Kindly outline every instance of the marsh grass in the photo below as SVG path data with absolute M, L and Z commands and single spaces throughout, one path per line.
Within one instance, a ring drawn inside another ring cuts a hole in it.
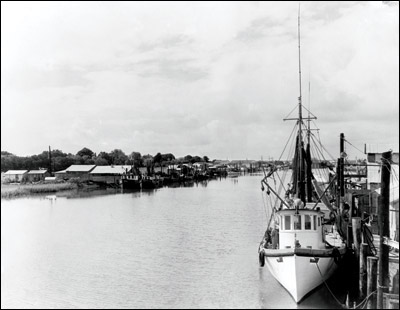
M 55 183 L 53 184 L 34 184 L 12 185 L 6 185 L 2 184 L 1 189 L 1 199 L 9 199 L 37 194 L 46 193 L 52 193 L 60 191 L 77 189 L 79 185 L 71 183 Z

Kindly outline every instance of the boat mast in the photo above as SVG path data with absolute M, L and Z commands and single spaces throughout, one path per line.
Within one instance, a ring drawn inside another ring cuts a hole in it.
M 307 202 L 312 202 L 312 177 L 313 179 L 312 172 L 311 147 L 310 141 L 311 131 L 310 124 L 311 120 L 310 111 L 310 77 L 309 79 L 309 86 L 308 107 L 308 116 L 307 120 L 308 124 L 307 129 L 307 138 L 306 159 L 307 164 L 306 177 L 307 197 Z
M 302 100 L 301 69 L 301 65 L 300 42 L 300 4 L 299 2 L 298 17 L 298 42 L 299 64 L 299 86 L 298 109 L 299 116 L 298 121 L 298 150 L 297 148 L 299 162 L 298 165 L 298 176 L 297 180 L 299 184 L 298 185 L 298 198 L 305 202 L 304 179 L 303 147 L 302 134 Z

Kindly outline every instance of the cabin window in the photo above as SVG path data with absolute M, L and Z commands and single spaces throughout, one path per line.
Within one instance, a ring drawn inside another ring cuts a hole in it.
M 313 217 L 313 229 L 316 230 L 317 230 L 317 217 L 315 214 Z
M 301 220 L 302 216 L 298 215 L 299 216 L 295 216 L 294 225 L 294 229 L 297 230 L 301 230 L 302 225 L 301 224 Z
M 290 230 L 291 228 L 291 217 L 290 215 L 286 215 L 285 218 L 285 230 Z
M 305 220 L 305 225 L 304 229 L 307 230 L 311 230 L 311 217 L 310 215 L 306 215 L 304 216 Z

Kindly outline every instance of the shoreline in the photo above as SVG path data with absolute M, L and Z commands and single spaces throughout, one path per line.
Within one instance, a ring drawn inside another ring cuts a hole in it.
M 76 183 L 72 183 L 66 182 L 68 183 L 60 183 L 38 184 L 20 184 L 16 185 L 12 184 L 1 184 L 1 199 L 11 199 L 23 197 L 38 194 L 52 193 L 69 190 L 73 190 L 78 189 L 78 185 Z

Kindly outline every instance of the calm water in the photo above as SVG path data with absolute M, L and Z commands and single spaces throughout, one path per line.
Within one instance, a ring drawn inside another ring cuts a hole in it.
M 267 224 L 260 187 L 261 176 L 242 176 L 237 179 L 214 180 L 191 187 L 163 188 L 148 192 L 121 193 L 112 191 L 63 197 L 57 196 L 57 200 L 50 200 L 43 197 L 26 198 L 1 201 L 1 308 L 340 308 L 323 285 L 300 304 L 296 305 L 288 294 L 270 274 L 267 269 L 259 267 L 257 247 Z

